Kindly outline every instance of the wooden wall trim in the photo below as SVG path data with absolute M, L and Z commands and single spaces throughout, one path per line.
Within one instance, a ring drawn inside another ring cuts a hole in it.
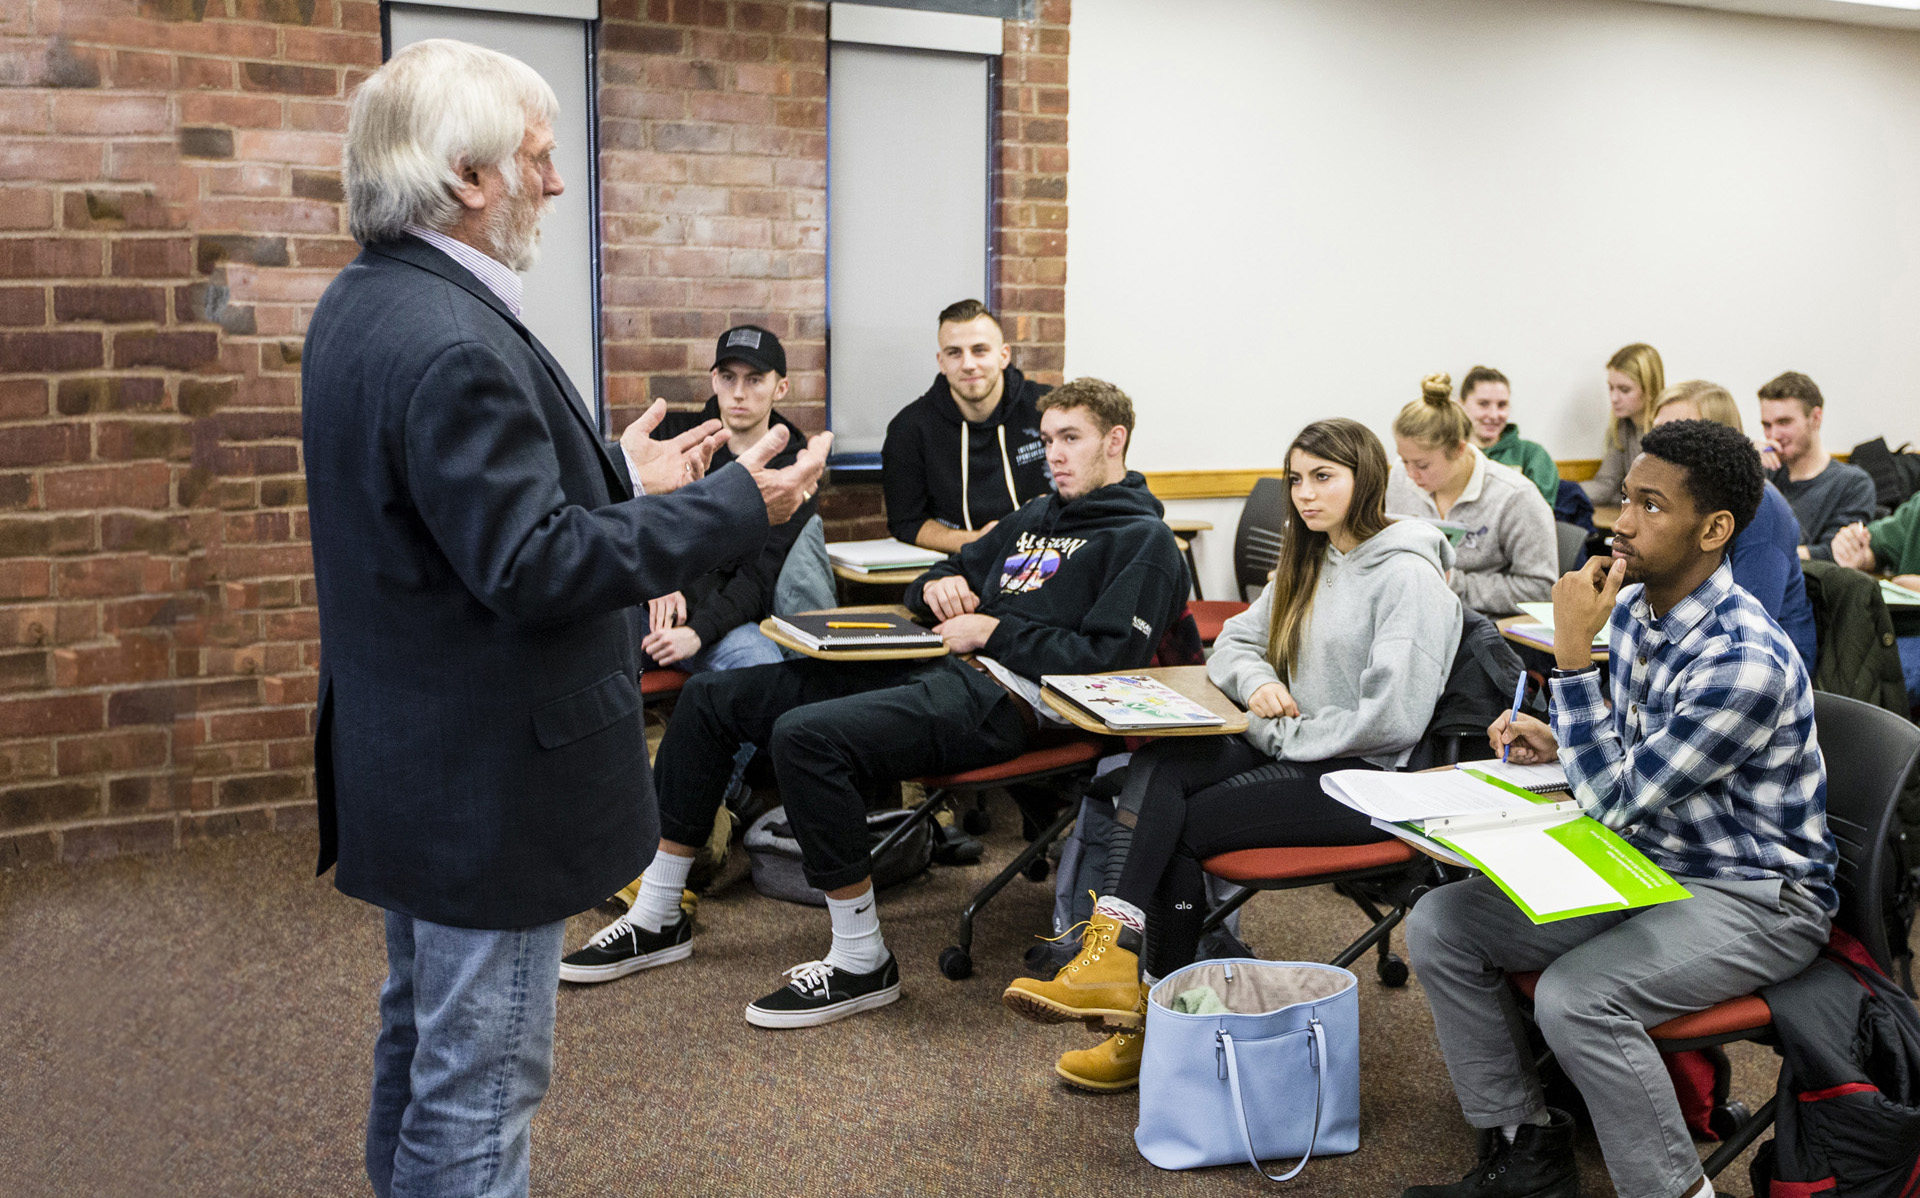
M 1266 469 L 1174 471 L 1144 471 L 1151 492 L 1162 501 L 1181 499 L 1244 498 L 1259 479 L 1285 477 L 1283 468 Z M 1600 459 L 1563 460 L 1556 463 L 1562 479 L 1575 482 L 1589 480 L 1597 473 Z

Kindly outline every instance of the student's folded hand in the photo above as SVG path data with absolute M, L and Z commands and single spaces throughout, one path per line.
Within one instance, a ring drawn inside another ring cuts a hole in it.
M 1251 715 L 1271 719 L 1298 717 L 1299 709 L 1296 701 L 1284 685 L 1276 681 L 1262 685 L 1249 697 L 1247 708 Z
M 922 600 L 938 619 L 942 622 L 977 611 L 979 601 L 966 579 L 958 575 L 951 575 L 931 581 L 922 590 Z
M 687 608 L 683 592 L 676 591 L 666 595 L 650 600 L 648 604 L 649 630 L 654 633 L 684 624 L 687 618 Z
M 1871 538 L 1864 524 L 1857 522 L 1842 529 L 1835 535 L 1831 544 L 1833 559 L 1841 565 L 1871 573 L 1877 565 L 1871 542 Z
M 996 618 L 978 614 L 963 614 L 944 621 L 933 629 L 941 636 L 950 653 L 963 654 L 978 651 L 990 640 L 999 623 Z

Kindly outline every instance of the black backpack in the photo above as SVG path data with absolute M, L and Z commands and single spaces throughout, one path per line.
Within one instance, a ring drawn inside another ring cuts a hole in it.
M 1511 704 L 1515 681 L 1526 669 L 1520 657 L 1504 639 L 1494 621 L 1470 608 L 1463 608 L 1463 630 L 1449 676 L 1425 735 L 1403 768 L 1417 770 L 1458 761 L 1463 750 L 1468 761 L 1486 754 L 1487 729 Z
M 1920 1188 L 1920 1012 L 1891 980 L 1830 947 L 1802 975 L 1762 990 L 1781 1041 L 1780 1100 L 1774 1138 L 1759 1148 L 1749 1174 L 1756 1198 L 1779 1198 L 1824 1192 L 1849 1198 L 1908 1198 Z
M 1897 450 L 1890 450 L 1882 436 L 1855 446 L 1849 455 L 1850 464 L 1865 470 L 1875 483 L 1877 504 L 1888 512 L 1897 509 L 1920 488 L 1920 453 L 1909 451 L 1907 442 Z

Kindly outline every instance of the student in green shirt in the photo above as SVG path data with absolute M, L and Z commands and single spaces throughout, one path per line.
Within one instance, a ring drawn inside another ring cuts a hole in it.
M 1839 564 L 1872 573 L 1884 567 L 1893 574 L 1893 583 L 1909 590 L 1920 591 L 1920 494 L 1915 494 L 1888 516 L 1867 524 L 1855 523 L 1840 530 L 1832 541 L 1833 558 Z M 1898 647 L 1910 701 L 1920 705 L 1920 634 L 1898 637 Z
M 1509 423 L 1510 385 L 1506 376 L 1491 367 L 1476 365 L 1463 378 L 1459 399 L 1471 422 L 1473 443 L 1491 460 L 1519 471 L 1538 488 L 1551 509 L 1558 497 L 1559 478 L 1556 465 L 1550 454 L 1539 444 L 1520 438 L 1517 425 Z

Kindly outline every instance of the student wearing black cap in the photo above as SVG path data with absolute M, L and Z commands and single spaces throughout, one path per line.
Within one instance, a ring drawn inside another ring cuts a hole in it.
M 759 622 L 772 613 L 776 585 L 792 548 L 819 506 L 817 496 L 805 502 L 789 521 L 772 529 L 756 557 L 708 573 L 686 588 L 649 602 L 649 633 L 641 645 L 653 664 L 692 672 L 738 668 L 785 660 L 781 650 L 757 630 Z M 807 436 L 773 408 L 789 391 L 785 350 L 775 334 L 754 324 L 730 328 L 719 337 L 710 376 L 714 392 L 700 412 L 671 413 L 652 434 L 664 440 L 709 420 L 719 419 L 730 436 L 715 452 L 713 470 L 746 452 L 777 424 L 788 427 L 788 446 L 773 458 L 774 469 L 793 460 Z M 818 607 L 832 604 L 830 579 Z

